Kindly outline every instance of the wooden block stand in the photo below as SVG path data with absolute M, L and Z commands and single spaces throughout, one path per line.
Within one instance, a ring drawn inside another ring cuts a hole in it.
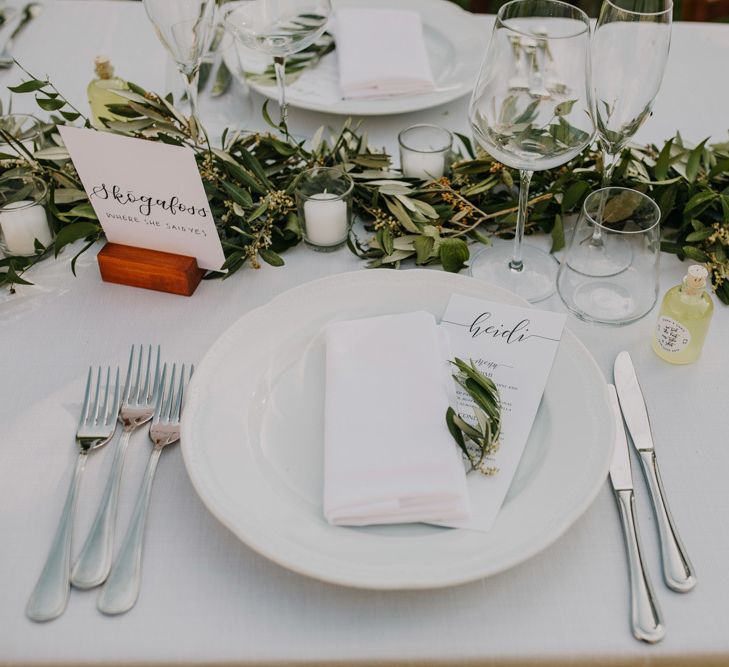
M 199 268 L 195 258 L 158 251 L 111 243 L 107 243 L 98 254 L 98 262 L 102 280 L 109 282 L 188 296 L 192 295 L 206 271 Z

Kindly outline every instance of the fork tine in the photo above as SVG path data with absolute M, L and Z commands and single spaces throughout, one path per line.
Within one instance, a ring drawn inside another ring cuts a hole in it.
M 140 394 L 140 386 L 141 374 L 142 362 L 143 358 L 144 346 L 140 343 L 137 365 L 135 380 L 135 384 L 132 392 L 134 395 L 134 402 L 137 403 L 139 402 Z
M 99 365 L 98 369 L 96 381 L 96 386 L 94 400 L 93 404 L 89 410 L 89 414 L 87 419 L 95 423 L 98 417 L 98 405 L 101 382 L 101 368 Z
M 177 394 L 173 406 L 171 410 L 170 419 L 171 422 L 179 422 L 182 401 L 185 384 L 185 364 L 183 364 L 181 368 L 180 377 Z
M 149 388 L 150 382 L 151 364 L 152 346 L 148 344 L 147 349 L 146 370 L 145 375 L 144 384 L 140 391 L 140 396 L 145 402 L 149 400 Z
M 115 378 L 112 403 L 109 407 L 109 410 L 105 412 L 105 424 L 110 425 L 114 423 L 118 416 L 120 400 L 120 371 L 117 365 L 115 373 Z M 107 392 L 111 393 L 110 388 Z
M 160 362 L 161 348 L 158 344 L 157 349 L 154 380 L 153 381 L 152 393 L 149 397 L 148 402 L 151 402 L 155 397 L 160 388 Z
M 88 408 L 89 404 L 90 393 L 92 374 L 92 367 L 90 366 L 88 371 L 83 404 L 80 416 L 79 423 L 79 427 L 86 421 Z
M 101 416 L 102 423 L 106 423 L 107 417 L 107 413 L 109 400 L 109 396 L 111 392 L 111 387 L 110 383 L 111 375 L 110 376 L 111 371 L 109 366 L 107 366 L 106 378 L 106 382 L 105 386 L 103 407 L 101 409 L 98 414 Z
M 158 390 L 155 408 L 155 412 L 153 418 L 153 423 L 158 423 L 160 420 L 164 391 L 164 386 L 167 370 L 167 363 L 164 364 L 159 384 L 159 390 Z
M 126 402 L 129 400 L 131 392 L 131 375 L 132 375 L 135 347 L 133 344 L 130 351 L 129 359 L 123 392 L 122 394 L 124 402 Z
M 177 368 L 176 363 L 173 363 L 169 385 L 169 389 L 162 412 L 162 417 L 164 421 L 169 422 L 175 393 L 175 383 Z

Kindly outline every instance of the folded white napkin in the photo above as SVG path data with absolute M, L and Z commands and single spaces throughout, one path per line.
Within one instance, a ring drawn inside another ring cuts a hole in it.
M 334 525 L 358 525 L 455 520 L 470 515 L 465 473 L 460 454 L 445 424 L 450 378 L 442 336 L 431 313 L 418 312 L 334 323 L 326 329 L 326 381 L 324 481 L 324 516 Z
M 436 90 L 427 54 L 420 15 L 417 11 L 386 9 L 360 9 L 348 8 L 337 10 L 335 34 L 339 66 L 340 85 L 344 98 L 363 98 L 425 93 Z

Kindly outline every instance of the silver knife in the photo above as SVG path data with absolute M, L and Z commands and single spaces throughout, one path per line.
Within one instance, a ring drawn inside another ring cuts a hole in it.
M 616 392 L 614 385 L 608 385 L 609 396 L 615 422 L 615 439 L 613 455 L 610 467 L 610 479 L 620 514 L 628 559 L 630 578 L 631 602 L 631 623 L 633 635 L 638 639 L 650 643 L 655 643 L 661 640 L 665 633 L 661 611 L 658 605 L 644 564 L 636 521 L 634 496 L 630 457 Z
M 644 398 L 629 353 L 624 351 L 617 356 L 614 366 L 614 378 L 623 416 L 640 459 L 652 501 L 660 539 L 664 580 L 667 586 L 676 592 L 688 592 L 696 585 L 696 578 L 694 570 L 679 536 L 669 509 L 656 458 L 649 420 Z

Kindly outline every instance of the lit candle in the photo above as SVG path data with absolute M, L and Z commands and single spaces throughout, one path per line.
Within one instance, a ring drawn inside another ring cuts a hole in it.
M 44 207 L 29 200 L 24 200 L 6 204 L 0 211 L 0 226 L 3 234 L 6 251 L 8 255 L 30 256 L 35 254 L 35 238 L 44 246 L 49 246 L 53 240 Z
M 415 152 L 403 147 L 401 150 L 401 167 L 404 176 L 409 178 L 428 179 L 437 179 L 443 176 L 445 169 L 445 152 Z
M 304 203 L 304 210 L 306 238 L 312 244 L 322 246 L 331 246 L 339 244 L 346 240 L 349 226 L 347 207 L 347 202 L 335 194 L 323 192 L 309 196 Z

